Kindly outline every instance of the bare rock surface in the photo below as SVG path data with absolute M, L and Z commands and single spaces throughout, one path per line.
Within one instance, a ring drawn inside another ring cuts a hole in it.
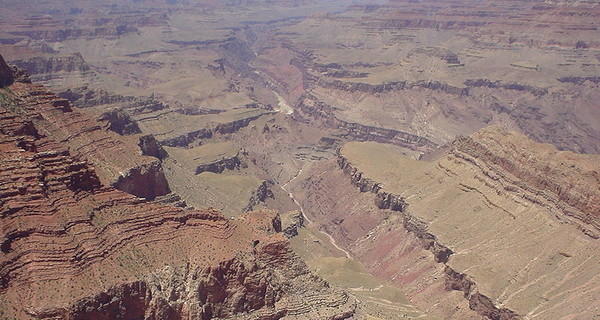
M 304 318 L 345 319 L 357 316 L 354 299 L 344 292 L 330 288 L 326 282 L 310 273 L 302 261 L 292 253 L 282 231 L 278 215 L 272 211 L 250 212 L 233 221 L 213 210 L 188 210 L 146 201 L 103 184 L 89 163 L 76 157 L 53 138 L 55 133 L 43 126 L 38 127 L 39 119 L 58 112 L 52 110 L 53 100 L 24 100 L 24 92 L 43 89 L 35 86 L 27 88 L 15 83 L 10 89 L 18 94 L 12 97 L 6 90 L 1 90 L 0 127 L 0 216 L 2 228 L 0 235 L 0 309 L 3 317 L 23 319 L 104 319 L 127 318 L 170 319 L 257 319 Z M 39 110 L 42 106 L 51 111 Z
M 556 319 L 572 316 L 594 318 L 599 311 L 593 302 L 600 293 L 596 277 L 596 265 L 592 261 L 599 254 L 596 243 L 598 238 L 597 209 L 599 163 L 597 156 L 576 154 L 533 142 L 522 135 L 492 126 L 469 137 L 457 139 L 448 153 L 431 162 L 419 161 L 404 156 L 387 146 L 374 143 L 349 143 L 340 151 L 339 166 L 359 191 L 373 191 L 372 204 L 381 207 L 380 194 L 392 195 L 404 204 L 397 209 L 401 221 L 398 232 L 405 230 L 418 239 L 422 246 L 433 254 L 432 259 L 444 266 L 445 289 L 462 291 L 471 309 L 491 319 L 511 319 L 517 317 Z M 377 273 L 395 279 L 401 275 L 387 261 L 403 258 L 373 259 L 374 249 L 386 253 L 391 244 L 383 226 L 392 223 L 388 221 L 366 229 L 364 237 L 348 243 L 360 255 L 366 255 Z M 339 233 L 358 224 L 347 221 L 331 232 L 340 239 L 348 233 Z M 329 229 L 335 220 L 323 224 Z M 582 293 L 590 299 L 581 299 Z
M 13 80 L 13 76 L 11 68 L 9 67 L 3 57 L 0 54 L 0 87 L 4 87 L 9 85 L 12 84 Z

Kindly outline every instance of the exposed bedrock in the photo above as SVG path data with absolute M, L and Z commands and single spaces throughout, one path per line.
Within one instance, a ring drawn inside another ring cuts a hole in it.
M 254 190 L 249 200 L 247 206 L 242 210 L 245 212 L 253 210 L 253 208 L 261 203 L 263 203 L 269 198 L 273 198 L 274 196 L 271 187 L 273 183 L 266 181 L 262 181 L 256 190 Z
M 160 161 L 153 162 L 132 168 L 122 173 L 120 177 L 112 184 L 115 188 L 137 196 L 151 200 L 158 196 L 166 195 L 171 192 L 163 171 Z
M 331 288 L 325 281 L 309 272 L 308 267 L 290 250 L 288 240 L 283 236 L 279 216 L 273 211 L 248 212 L 231 221 L 215 210 L 184 210 L 154 202 L 147 202 L 124 192 L 103 186 L 90 165 L 73 157 L 71 153 L 49 137 L 41 135 L 23 111 L 36 109 L 16 109 L 3 99 L 0 108 L 0 218 L 2 227 L 0 231 L 0 303 L 3 317 L 19 319 L 261 319 L 279 319 L 287 316 L 296 319 L 335 319 L 358 318 L 356 301 L 347 293 Z M 124 174 L 131 179 L 153 179 L 158 166 L 141 166 Z M 266 197 L 269 192 L 265 186 L 256 197 Z M 155 190 L 141 190 L 147 193 L 160 193 Z M 138 181 L 150 186 L 156 182 Z
M 188 145 L 195 141 L 199 140 L 208 139 L 213 136 L 213 132 L 209 129 L 206 129 L 202 129 L 196 130 L 177 137 L 164 140 L 161 140 L 160 143 L 161 145 L 173 147 L 183 147 Z
M 294 237 L 298 235 L 298 229 L 305 226 L 305 218 L 301 211 L 293 211 L 286 214 L 282 214 L 282 231 L 286 237 L 290 238 Z
M 81 108 L 91 107 L 95 106 L 113 104 L 121 105 L 129 115 L 134 115 L 161 110 L 167 108 L 164 104 L 151 98 L 142 98 L 130 96 L 125 96 L 108 92 L 100 89 L 92 89 L 87 86 L 82 86 L 75 88 L 70 88 L 64 91 L 58 93 L 58 96 L 67 99 L 74 105 Z
M 153 157 L 143 155 L 143 151 L 134 152 L 142 148 L 119 134 L 130 134 L 140 131 L 136 124 L 122 111 L 115 111 L 105 114 L 100 121 L 107 121 L 108 127 L 77 109 L 73 109 L 67 100 L 57 97 L 42 86 L 23 83 L 15 83 L 11 88 L 11 94 L 8 98 L 11 102 L 7 104 L 13 110 L 30 118 L 37 128 L 42 128 L 43 132 L 64 143 L 73 154 L 94 164 L 101 181 L 107 185 L 113 185 L 119 189 L 141 197 L 152 199 L 158 196 L 168 194 L 170 190 L 162 169 L 160 161 Z M 147 151 L 155 151 L 153 155 L 161 155 L 160 149 L 152 150 L 151 142 L 147 140 Z
M 374 202 L 374 196 L 370 191 L 362 192 L 352 183 L 352 178 L 341 170 L 335 158 L 319 163 L 308 169 L 292 189 L 304 212 L 313 225 L 331 235 L 339 245 L 343 247 L 364 264 L 371 273 L 403 290 L 407 296 L 427 314 L 443 319 L 483 319 L 469 308 L 468 303 L 460 294 L 445 290 L 443 266 L 435 261 L 437 254 L 440 260 L 444 260 L 447 252 L 430 233 L 423 222 L 413 219 L 401 212 L 379 209 Z
M 588 301 L 579 299 L 580 290 L 570 288 L 569 283 L 580 283 L 591 290 L 585 293 L 595 297 L 600 295 L 593 265 L 586 262 L 597 255 L 598 221 L 598 156 L 559 151 L 553 145 L 537 143 L 520 134 L 503 130 L 498 127 L 489 127 L 469 137 L 459 137 L 445 155 L 432 162 L 418 161 L 401 156 L 385 146 L 368 143 L 349 143 L 339 153 L 338 166 L 359 191 L 378 194 L 382 191 L 391 194 L 405 204 L 398 214 L 403 229 L 413 235 L 424 249 L 430 250 L 436 262 L 444 264 L 445 288 L 462 291 L 471 309 L 490 319 L 515 319 L 523 316 L 542 319 L 561 319 L 569 315 L 586 313 L 584 318 L 591 316 L 597 311 Z M 351 249 L 358 252 L 378 241 L 369 234 Z M 339 237 L 335 221 L 325 227 Z M 387 244 L 381 243 L 370 250 L 386 250 Z M 480 240 L 492 238 L 490 234 L 497 235 L 492 242 Z M 350 229 L 352 225 L 342 224 L 343 228 Z M 569 301 L 569 306 L 562 305 L 561 301 Z M 368 157 L 360 152 L 370 152 Z M 380 264 L 386 264 L 387 257 Z
M 10 61 L 18 67 L 27 70 L 32 75 L 48 74 L 60 72 L 82 72 L 89 71 L 90 67 L 84 60 L 80 53 L 76 53 L 71 55 L 65 56 L 39 57 L 34 57 L 24 60 L 18 60 Z
M 238 153 L 232 157 L 228 158 L 223 158 L 215 162 L 203 164 L 199 164 L 196 168 L 195 174 L 199 174 L 205 172 L 222 173 L 225 169 L 232 170 L 240 167 L 241 163 Z
M 261 117 L 264 113 L 228 122 L 216 124 L 211 128 L 202 128 L 185 133 L 176 137 L 160 140 L 160 144 L 163 145 L 173 147 L 180 147 L 187 146 L 198 140 L 207 139 L 211 138 L 215 134 L 228 134 L 233 133 L 247 126 L 253 121 Z
M 514 142 L 508 139 L 499 139 L 494 137 L 494 133 L 490 130 L 477 133 L 478 140 L 468 137 L 460 137 L 453 143 L 452 154 L 480 168 L 487 177 L 495 181 L 500 182 L 505 190 L 514 192 L 519 191 L 530 201 L 540 204 L 548 202 L 560 210 L 562 216 L 579 227 L 586 234 L 597 239 L 600 235 L 600 197 L 599 190 L 595 188 L 600 182 L 600 173 L 594 170 L 595 156 L 579 155 L 565 151 L 558 151 L 554 146 L 535 143 L 522 136 L 513 133 L 514 137 L 526 143 Z M 532 154 L 531 150 L 539 150 Z
M 408 58 L 414 55 L 423 54 L 429 56 L 438 58 L 445 61 L 449 64 L 456 65 L 461 63 L 456 53 L 453 52 L 445 48 L 435 47 L 426 47 L 422 48 L 418 48 L 414 49 L 410 52 L 409 51 Z
M 15 31 L 10 32 L 11 34 L 19 36 L 25 36 L 31 39 L 38 40 L 44 40 L 50 42 L 58 42 L 71 39 L 88 38 L 88 39 L 95 38 L 115 39 L 128 33 L 139 32 L 139 29 L 130 26 L 122 25 L 116 26 L 94 27 L 88 29 L 78 28 L 73 28 L 37 30 Z
M 476 291 L 476 284 L 464 274 L 458 273 L 446 265 L 445 272 L 446 276 L 445 281 L 446 290 L 455 290 L 464 292 L 464 296 L 469 302 L 469 307 L 473 310 L 493 320 L 514 320 L 523 318 L 507 308 L 497 308 L 494 304 L 492 300 Z
M 423 88 L 442 91 L 450 94 L 462 96 L 469 95 L 469 88 L 461 88 L 437 81 L 428 81 L 424 80 L 413 82 L 400 81 L 381 84 L 372 84 L 356 82 L 347 82 L 339 80 L 328 81 L 321 79 L 316 80 L 316 85 L 327 88 L 342 90 L 350 92 L 363 92 L 371 94 L 375 94 L 390 91 L 408 90 L 409 89 L 418 87 Z
M 12 70 L 7 64 L 1 55 L 0 56 L 0 87 L 3 87 L 8 86 L 13 83 L 14 79 L 13 77 Z
M 141 133 L 140 129 L 136 122 L 125 112 L 121 109 L 115 109 L 105 113 L 101 116 L 99 120 L 108 122 L 108 129 L 113 131 L 121 135 L 128 135 Z
M 361 192 L 370 192 L 376 195 L 374 202 L 379 209 L 389 209 L 395 211 L 404 211 L 404 209 L 407 205 L 401 196 L 391 194 L 382 190 L 382 185 L 366 177 L 356 168 L 345 158 L 338 154 L 338 165 L 346 175 L 350 176 L 352 183 L 359 188 Z
M 340 154 L 338 156 L 338 166 L 350 179 L 353 185 L 359 188 L 360 192 L 370 192 L 376 195 L 374 201 L 378 208 L 383 209 L 389 209 L 401 212 L 404 229 L 418 239 L 422 247 L 432 253 L 434 258 L 437 263 L 447 263 L 453 251 L 442 243 L 428 229 L 427 223 L 406 211 L 407 204 L 402 196 L 382 191 L 382 185 L 368 178 L 350 163 L 351 162 Z M 494 320 L 521 319 L 518 315 L 509 309 L 498 307 L 487 297 L 477 291 L 475 283 L 465 275 L 455 272 L 450 266 L 446 265 L 445 270 L 446 277 L 445 282 L 447 290 L 456 290 L 464 292 L 464 296 L 469 302 L 470 308 L 480 314 Z
M 68 319 L 173 319 L 279 319 L 288 315 L 306 316 L 306 307 L 322 307 L 329 316 L 340 320 L 345 315 L 353 315 L 353 310 L 342 310 L 349 307 L 347 296 L 324 295 L 317 300 L 308 302 L 306 306 L 297 306 L 287 301 L 284 288 L 288 286 L 286 277 L 298 277 L 312 283 L 303 265 L 297 260 L 290 263 L 284 263 L 279 259 L 292 258 L 289 249 L 282 243 L 258 243 L 253 254 L 240 254 L 232 259 L 221 262 L 214 266 L 201 268 L 190 265 L 177 268 L 167 267 L 146 276 L 141 280 L 117 286 L 91 297 L 80 300 L 66 309 L 36 311 L 30 314 L 37 318 L 44 319 L 58 316 Z M 339 311 L 335 311 L 335 306 L 342 307 Z
M 145 135 L 140 137 L 138 145 L 142 153 L 142 155 L 151 156 L 162 160 L 168 156 L 167 152 L 164 149 L 158 142 L 153 135 Z
M 469 87 L 479 87 L 496 88 L 500 88 L 508 90 L 512 90 L 528 92 L 536 96 L 540 96 L 544 95 L 548 93 L 548 88 L 541 88 L 533 86 L 516 83 L 505 83 L 501 81 L 497 80 L 481 79 L 468 79 L 463 83 Z
M 600 77 L 565 77 L 557 79 L 559 82 L 568 83 L 573 83 L 577 85 L 582 85 L 588 82 L 597 84 L 600 83 Z
M 340 128 L 345 130 L 348 136 L 354 140 L 363 141 L 373 141 L 394 144 L 414 150 L 430 150 L 438 145 L 426 138 L 413 134 L 397 130 L 382 128 L 344 121 L 337 118 L 334 114 L 334 107 L 328 105 L 313 98 L 306 98 L 299 102 L 292 116 L 297 120 L 326 126 L 332 128 Z

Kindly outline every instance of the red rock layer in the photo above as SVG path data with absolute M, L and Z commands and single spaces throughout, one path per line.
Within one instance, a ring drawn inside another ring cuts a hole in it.
M 169 188 L 158 159 L 147 156 L 142 156 L 135 137 L 123 137 L 105 128 L 105 124 L 93 119 L 81 112 L 72 108 L 67 100 L 58 97 L 40 85 L 35 85 L 18 82 L 11 86 L 11 91 L 9 95 L 13 101 L 10 107 L 17 113 L 26 114 L 45 135 L 50 135 L 58 142 L 66 145 L 71 153 L 94 164 L 101 180 L 105 184 L 111 184 L 120 189 L 138 196 L 151 199 L 170 192 Z
M 50 137 L 62 137 L 69 128 L 88 121 L 40 87 L 19 83 L 7 89 L 0 90 L 0 316 L 21 319 L 113 319 L 117 318 L 188 319 L 234 318 L 239 319 L 278 319 L 286 315 L 294 315 L 306 318 L 326 318 L 345 319 L 354 315 L 356 304 L 346 293 L 330 289 L 324 281 L 314 276 L 291 250 L 282 234 L 278 215 L 273 212 L 253 212 L 240 216 L 238 221 L 230 221 L 214 210 L 187 210 L 145 201 L 127 193 L 102 185 L 94 170 L 86 161 L 79 160 Z M 79 136 L 100 138 L 101 128 L 78 131 Z M 125 152 L 106 139 L 108 150 Z M 56 126 L 35 127 L 43 121 L 53 122 Z M 65 123 L 66 129 L 58 128 L 61 122 Z
M 597 239 L 600 235 L 600 164 L 596 155 L 577 154 L 569 151 L 560 151 L 550 144 L 541 144 L 527 139 L 524 135 L 513 132 L 504 131 L 497 127 L 491 127 L 474 134 L 473 137 L 460 137 L 453 144 L 452 153 L 456 156 L 477 165 L 487 175 L 492 179 L 503 184 L 506 190 L 526 195 L 532 195 L 530 201 L 537 203 L 548 201 L 560 209 L 565 217 L 575 218 L 575 221 L 585 233 Z
M 310 168 L 303 179 L 293 186 L 294 195 L 302 205 L 304 213 L 322 230 L 326 232 L 364 264 L 371 273 L 402 289 L 413 304 L 428 314 L 443 319 L 482 319 L 484 318 L 469 308 L 469 304 L 458 292 L 445 290 L 445 281 L 444 264 L 436 262 L 427 245 L 429 239 L 417 237 L 415 232 L 405 229 L 403 217 L 381 208 L 379 198 L 374 199 L 373 195 L 369 193 L 373 184 L 369 181 L 356 179 L 340 168 L 338 163 L 332 159 L 318 164 Z

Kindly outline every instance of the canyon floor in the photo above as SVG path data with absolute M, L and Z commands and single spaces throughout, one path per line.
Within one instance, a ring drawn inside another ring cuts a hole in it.
M 0 0 L 0 318 L 20 319 L 600 319 L 599 239 L 600 235 L 600 4 L 596 1 L 289 0 L 195 1 L 173 0 L 50 0 L 37 3 Z

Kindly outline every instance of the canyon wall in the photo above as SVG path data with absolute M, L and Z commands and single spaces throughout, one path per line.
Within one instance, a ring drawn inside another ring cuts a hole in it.
M 140 150 L 136 140 L 128 139 L 112 131 L 124 131 L 115 129 L 113 124 L 104 129 L 103 123 L 95 120 L 73 108 L 67 100 L 58 97 L 40 85 L 18 82 L 10 87 L 11 93 L 6 95 L 6 107 L 14 112 L 28 116 L 44 134 L 53 136 L 59 143 L 64 143 L 73 154 L 94 164 L 100 178 L 104 184 L 114 185 L 127 192 L 131 192 L 139 196 L 153 199 L 154 197 L 167 194 L 170 190 L 164 176 L 159 159 L 153 157 L 141 155 L 141 150 L 137 154 L 131 151 Z
M 445 314 L 427 304 L 437 290 L 447 291 L 440 298 L 442 311 L 453 304 L 461 307 L 450 292 L 460 292 L 471 310 L 489 319 L 509 319 L 525 317 L 532 319 L 558 319 L 570 316 L 594 318 L 599 309 L 592 303 L 599 294 L 595 266 L 589 258 L 599 256 L 597 248 L 597 212 L 598 156 L 559 151 L 553 146 L 536 143 L 519 134 L 492 127 L 470 136 L 457 139 L 448 152 L 431 162 L 413 160 L 402 156 L 391 147 L 370 142 L 346 144 L 339 153 L 337 174 L 331 164 L 316 168 L 294 188 L 308 216 L 358 257 L 374 274 L 391 281 L 404 290 L 414 303 L 433 314 Z M 334 198 L 322 196 L 348 191 L 349 208 L 345 208 Z M 435 265 L 424 265 L 418 250 L 430 251 L 424 256 Z M 354 185 L 355 191 L 347 190 L 347 183 Z M 347 182 L 339 183 L 341 173 Z M 579 299 L 582 294 L 590 298 Z
M 332 319 L 359 318 L 356 302 L 345 292 L 330 288 L 327 283 L 309 272 L 306 266 L 289 248 L 289 244 L 283 235 L 278 214 L 272 211 L 253 211 L 230 220 L 215 210 L 183 209 L 146 201 L 103 184 L 92 165 L 63 146 L 59 135 L 42 121 L 52 114 L 60 120 L 55 108 L 64 113 L 76 113 L 52 96 L 47 100 L 25 99 L 24 92 L 43 91 L 40 87 L 17 82 L 8 90 L 0 89 L 0 214 L 2 228 L 0 235 L 0 308 L 2 317 L 22 319 L 104 319 L 127 318 L 164 319 L 278 319 L 288 317 L 299 319 L 327 318 Z
M 12 84 L 13 80 L 12 70 L 10 68 L 1 56 L 0 57 L 0 87 L 4 87 L 9 85 Z

